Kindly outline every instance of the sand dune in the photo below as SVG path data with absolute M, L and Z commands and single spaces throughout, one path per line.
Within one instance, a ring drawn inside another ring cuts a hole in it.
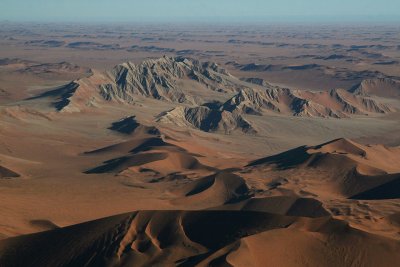
M 399 162 L 400 152 L 399 148 L 389 148 L 379 145 L 362 145 L 350 140 L 344 139 L 338 139 L 316 146 L 309 147 L 305 146 L 293 149 L 274 156 L 268 157 L 251 162 L 249 166 L 271 165 L 279 169 L 304 168 L 309 168 L 324 172 L 324 176 L 330 179 L 330 181 L 344 196 L 352 198 L 367 199 L 374 199 L 373 192 L 376 192 L 375 199 L 381 199 L 398 198 L 398 194 L 394 192 L 398 191 L 398 180 L 400 169 L 396 162 Z
M 68 227 L 31 235 L 17 237 L 0 241 L 1 264 L 8 266 L 54 266 L 58 265 L 81 266 L 125 266 L 133 264 L 137 266 L 162 265 L 195 266 L 230 264 L 234 266 L 264 266 L 265 262 L 271 262 L 278 266 L 296 263 L 297 266 L 350 266 L 354 264 L 365 266 L 375 266 L 379 264 L 393 266 L 400 258 L 395 252 L 400 246 L 398 241 L 378 237 L 353 229 L 341 221 L 333 220 L 328 216 L 318 217 L 313 219 L 250 211 L 141 211 L 111 217 Z M 321 240 L 327 246 L 320 246 Z M 283 257 L 284 251 L 289 252 Z
M 103 173 L 111 173 L 129 175 L 132 173 L 145 175 L 148 174 L 152 176 L 152 181 L 161 180 L 171 174 L 184 173 L 188 171 L 210 172 L 214 169 L 201 163 L 198 159 L 198 155 L 195 155 L 176 145 L 164 141 L 158 129 L 154 127 L 149 127 L 142 125 L 136 121 L 132 122 L 133 118 L 121 120 L 123 132 L 131 132 L 131 140 L 84 153 L 87 155 L 102 154 L 102 155 L 117 156 L 106 161 L 101 165 L 85 171 L 86 174 Z M 116 129 L 120 130 L 122 128 L 118 127 Z
M 380 177 L 377 179 L 381 178 L 382 182 L 385 181 L 383 184 L 377 186 L 370 189 L 368 189 L 362 192 L 355 195 L 351 196 L 352 199 L 369 200 L 390 199 L 399 199 L 400 197 L 400 174 L 396 174 L 398 175 Z
M 381 239 L 353 229 L 345 229 L 329 232 L 325 231 L 317 232 L 298 231 L 289 229 L 285 230 L 280 229 L 265 232 L 242 239 L 237 245 L 239 248 L 227 255 L 226 261 L 233 266 L 263 266 L 267 262 L 274 266 L 379 266 L 395 266 L 398 260 L 395 252 L 399 244 L 389 239 Z M 320 246 L 322 241 L 325 246 Z
M 315 218 L 318 217 L 329 216 L 330 214 L 323 208 L 322 203 L 312 198 L 301 198 L 290 196 L 274 196 L 276 197 L 253 198 L 249 198 L 245 200 L 235 203 L 213 208 L 211 209 L 220 210 L 218 209 L 227 210 L 241 210 L 263 212 L 271 213 L 289 216 L 294 216 Z
M 5 167 L 0 165 L 0 178 L 15 178 L 20 176 L 19 174 Z
M 141 124 L 136 121 L 135 116 L 128 116 L 116 122 L 113 122 L 110 128 L 108 129 L 115 131 L 125 134 L 131 134 L 135 133 L 135 134 L 139 132 L 143 134 L 151 134 L 155 135 L 160 134 L 159 130 L 156 127 L 152 126 L 146 126 Z
M 380 145 L 365 145 L 359 144 L 351 140 L 342 138 L 340 139 L 336 139 L 320 145 L 307 147 L 307 146 L 300 147 L 274 156 L 261 159 L 252 162 L 248 165 L 252 166 L 265 163 L 274 164 L 279 168 L 290 168 L 298 166 L 316 166 L 320 167 L 325 165 L 329 167 L 324 161 L 328 157 L 327 163 L 329 163 L 329 158 L 338 159 L 338 161 L 343 158 L 348 159 L 352 168 L 353 167 L 359 167 L 356 169 L 362 172 L 365 170 L 365 174 L 377 172 L 378 173 L 394 173 L 400 171 L 400 167 L 394 164 L 394 163 L 398 161 L 400 156 L 400 147 L 387 147 Z
M 31 100 L 43 98 L 49 98 L 54 99 L 52 104 L 59 111 L 66 107 L 70 103 L 70 99 L 79 87 L 79 84 L 75 82 L 71 82 L 71 83 L 61 86 L 60 87 L 31 98 L 28 100 Z
M 173 190 L 172 193 L 178 197 L 171 201 L 174 205 L 183 206 L 189 206 L 193 208 L 209 208 L 239 201 L 250 197 L 251 193 L 244 179 L 237 175 L 227 172 L 218 172 L 210 176 L 208 176 L 195 180 Z

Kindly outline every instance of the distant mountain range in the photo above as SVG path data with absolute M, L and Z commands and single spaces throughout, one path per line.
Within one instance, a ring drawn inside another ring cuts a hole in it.
M 123 104 L 134 104 L 139 96 L 178 104 L 176 108 L 164 112 L 155 117 L 158 122 L 171 123 L 193 127 L 205 131 L 221 131 L 228 133 L 238 129 L 246 133 L 256 133 L 257 131 L 243 115 L 253 115 L 278 114 L 288 116 L 317 117 L 324 118 L 345 118 L 357 115 L 362 116 L 383 114 L 394 112 L 394 108 L 387 104 L 379 101 L 373 96 L 388 97 L 397 97 L 400 93 L 400 82 L 387 78 L 379 78 L 366 80 L 348 90 L 342 89 L 335 89 L 320 92 L 290 89 L 272 85 L 262 79 L 256 78 L 239 79 L 214 62 L 201 62 L 197 60 L 181 57 L 164 57 L 157 59 L 147 60 L 138 65 L 128 62 L 117 65 L 111 70 L 105 73 L 94 71 L 91 76 L 74 81 L 67 85 L 46 93 L 38 97 L 54 97 L 54 105 L 59 111 L 70 112 L 77 112 L 89 107 L 101 106 L 103 102 L 113 102 Z M 212 105 L 204 99 L 204 96 L 211 97 L 215 94 L 226 99 L 224 103 L 216 101 Z

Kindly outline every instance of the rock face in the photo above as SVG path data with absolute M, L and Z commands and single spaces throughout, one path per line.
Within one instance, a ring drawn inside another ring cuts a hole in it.
M 253 84 L 255 84 L 261 86 L 269 86 L 268 81 L 267 83 L 264 79 L 258 78 L 241 78 L 240 80 Z
M 281 112 L 281 109 L 279 107 L 279 103 L 282 99 L 282 96 L 291 96 L 291 93 L 289 89 L 275 88 L 270 87 L 266 90 L 250 89 L 242 89 L 238 94 L 234 96 L 226 102 L 223 106 L 224 109 L 232 112 L 234 111 L 238 111 L 249 114 L 256 114 L 261 115 L 261 109 L 276 111 L 277 112 Z
M 159 59 L 145 61 L 138 65 L 129 62 L 118 65 L 108 74 L 112 82 L 100 86 L 100 94 L 107 100 L 117 100 L 130 103 L 134 101 L 135 95 L 139 95 L 147 97 L 181 103 L 196 103 L 195 99 L 186 92 L 177 82 L 184 79 L 194 81 L 209 89 L 217 91 L 232 90 L 237 90 L 236 85 L 228 80 L 230 74 L 216 64 L 208 62 L 202 63 L 198 61 L 180 57 L 176 58 L 163 57 Z
M 178 126 L 189 127 L 195 128 L 207 132 L 221 131 L 225 133 L 231 133 L 232 131 L 239 130 L 246 133 L 256 133 L 256 131 L 250 123 L 239 114 L 219 109 L 211 109 L 208 107 L 203 106 L 191 107 L 185 107 L 181 106 L 160 114 L 157 118 L 158 122 L 174 124 Z
M 384 97 L 393 97 L 400 98 L 400 81 L 388 78 L 378 78 L 376 79 L 368 79 L 364 80 L 359 84 L 350 89 L 349 91 L 357 95 L 366 96 L 370 96 L 372 95 Z
M 264 89 L 250 89 L 244 88 L 236 95 L 227 101 L 223 106 L 224 110 L 241 112 L 242 113 L 259 115 L 264 111 L 270 111 L 295 116 L 345 118 L 351 115 L 367 115 L 370 113 L 379 113 L 383 114 L 393 111 L 388 105 L 381 104 L 370 98 L 339 89 L 335 89 L 328 92 L 317 92 L 294 90 L 273 86 L 269 86 Z

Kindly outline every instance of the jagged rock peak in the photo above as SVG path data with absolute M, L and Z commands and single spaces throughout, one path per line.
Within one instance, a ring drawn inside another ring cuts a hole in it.
M 187 127 L 187 126 L 207 132 L 211 132 L 220 131 L 228 134 L 236 130 L 239 130 L 245 133 L 256 133 L 256 131 L 250 123 L 239 114 L 219 109 L 211 109 L 205 106 L 187 107 L 180 106 L 168 111 L 160 114 L 157 118 L 157 122 L 167 123 Z
M 393 111 L 393 109 L 385 104 L 379 103 L 373 99 L 366 97 L 354 94 L 345 90 L 339 89 L 334 89 L 328 92 L 317 92 L 294 90 L 273 86 L 269 86 L 262 89 L 254 89 L 244 88 L 237 94 L 223 104 L 223 109 L 233 112 L 240 112 L 248 114 L 259 115 L 264 111 L 271 111 L 295 116 L 318 117 L 345 118 L 351 115 L 366 115 L 370 113 L 385 114 Z
M 374 95 L 384 97 L 396 97 L 396 98 L 400 97 L 400 81 L 395 79 L 389 78 L 377 78 L 373 79 L 365 79 L 360 83 L 352 87 L 349 91 L 357 95 L 366 96 L 370 96 Z
M 114 67 L 108 74 L 110 78 L 111 82 L 100 86 L 100 94 L 107 100 L 117 100 L 130 103 L 134 101 L 136 95 L 140 95 L 157 99 L 183 103 L 196 103 L 195 99 L 186 93 L 184 89 L 178 84 L 178 80 L 186 78 L 205 85 L 208 89 L 215 90 L 229 90 L 230 83 L 227 79 L 232 76 L 226 70 L 218 66 L 218 64 L 211 62 L 201 62 L 197 60 L 181 57 L 174 58 L 165 56 L 158 59 L 151 59 L 144 61 L 138 65 L 131 62 L 125 62 Z

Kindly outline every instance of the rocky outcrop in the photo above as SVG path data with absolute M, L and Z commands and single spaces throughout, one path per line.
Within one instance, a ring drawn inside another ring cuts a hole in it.
M 383 114 L 388 113 L 393 111 L 393 109 L 387 105 L 383 104 L 384 103 L 379 103 L 375 100 L 371 98 L 359 95 L 356 95 L 348 91 L 340 89 L 334 89 L 329 92 L 329 95 L 332 100 L 333 104 L 338 104 L 342 112 L 351 115 L 351 114 L 362 115 L 366 115 L 369 113 L 379 113 Z
M 360 83 L 350 89 L 349 91 L 357 95 L 366 96 L 372 96 L 372 95 L 384 97 L 393 97 L 400 98 L 400 81 L 389 78 L 377 78 L 375 79 L 368 79 L 364 80 Z
M 346 118 L 353 115 L 386 114 L 395 110 L 384 104 L 376 102 L 374 99 L 354 94 L 345 90 L 339 89 L 328 91 L 318 92 L 295 90 L 270 85 L 264 88 L 244 88 L 226 102 L 220 105 L 209 105 L 190 107 L 178 107 L 163 113 L 157 117 L 157 121 L 165 123 L 171 123 L 183 127 L 192 127 L 206 132 L 215 131 L 220 131 L 229 133 L 238 129 L 245 133 L 256 133 L 256 131 L 249 121 L 243 118 L 242 114 L 261 115 L 264 113 L 277 113 L 285 115 L 304 117 L 339 118 Z
M 221 68 L 215 63 L 208 62 L 202 63 L 198 61 L 180 57 L 174 58 L 164 57 L 156 60 L 147 60 L 138 65 L 129 62 L 118 65 L 111 71 L 108 74 L 110 78 L 111 82 L 100 86 L 100 94 L 107 100 L 117 100 L 130 103 L 134 101 L 136 95 L 139 95 L 156 99 L 182 103 L 196 103 L 195 99 L 177 82 L 186 78 L 199 83 L 208 89 L 217 91 L 238 90 L 237 85 L 229 81 L 230 75 L 227 71 Z
M 367 115 L 371 113 L 385 114 L 393 111 L 393 109 L 387 105 L 379 103 L 374 99 L 354 94 L 344 90 L 339 89 L 335 89 L 328 92 L 317 92 L 294 90 L 273 86 L 269 86 L 264 89 L 250 89 L 244 88 L 236 95 L 223 104 L 223 109 L 232 112 L 237 112 L 249 114 L 260 115 L 264 112 L 273 112 L 296 116 L 344 118 L 353 115 Z
M 90 77 L 83 78 L 39 96 L 53 96 L 54 100 L 53 105 L 60 111 L 80 111 L 86 107 L 93 107 L 104 101 L 132 104 L 137 100 L 139 96 L 165 101 L 188 104 L 196 107 L 186 111 L 203 113 L 206 109 L 198 105 L 206 106 L 210 108 L 204 113 L 219 118 L 225 116 L 227 121 L 238 121 L 240 114 L 261 115 L 266 112 L 272 112 L 294 116 L 342 118 L 355 115 L 384 114 L 395 110 L 390 107 L 372 98 L 368 95 L 378 93 L 377 87 L 384 85 L 391 88 L 392 96 L 396 91 L 397 81 L 385 79 L 377 79 L 373 81 L 365 81 L 358 86 L 349 90 L 337 89 L 322 92 L 295 90 L 274 86 L 258 78 L 245 78 L 240 80 L 231 75 L 217 64 L 212 62 L 201 62 L 197 60 L 181 57 L 164 57 L 157 59 L 146 60 L 138 65 L 128 62 L 117 65 L 110 71 L 106 73 L 93 72 Z M 208 106 L 204 102 L 214 95 L 222 96 L 216 92 L 237 93 L 223 104 Z
M 264 90 L 245 88 L 239 91 L 239 93 L 227 101 L 223 106 L 224 110 L 232 111 L 239 111 L 248 114 L 256 114 L 261 115 L 261 110 L 270 110 L 278 112 L 282 112 L 279 107 L 280 97 L 283 95 L 288 95 L 292 93 L 289 91 L 291 90 L 277 87 L 270 87 Z
M 207 132 L 211 132 L 220 131 L 228 134 L 236 130 L 239 130 L 245 133 L 256 133 L 256 131 L 250 123 L 239 114 L 219 109 L 211 109 L 205 106 L 187 107 L 181 106 L 160 114 L 157 118 L 158 122 L 173 124 L 178 126 L 195 128 Z
M 263 79 L 259 78 L 255 78 L 251 77 L 252 78 L 243 78 L 239 79 L 241 80 L 248 83 L 255 84 L 261 86 L 269 86 L 269 83 L 267 82 Z

